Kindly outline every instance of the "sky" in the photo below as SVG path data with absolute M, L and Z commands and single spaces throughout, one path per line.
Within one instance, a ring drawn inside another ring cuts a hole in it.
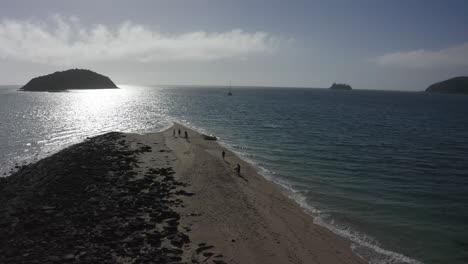
M 349 83 L 355 89 L 367 89 L 417 91 L 423 90 L 430 84 L 456 76 L 468 75 L 468 1 L 460 0 L 433 1 L 429 0 L 326 0 L 321 1 L 305 0 L 146 0 L 134 1 L 112 0 L 86 0 L 74 1 L 52 0 L 20 0 L 8 1 L 0 0 L 0 84 L 24 84 L 34 77 L 71 68 L 87 68 L 108 76 L 118 84 L 153 85 L 218 85 L 269 86 L 325 88 L 336 82 Z

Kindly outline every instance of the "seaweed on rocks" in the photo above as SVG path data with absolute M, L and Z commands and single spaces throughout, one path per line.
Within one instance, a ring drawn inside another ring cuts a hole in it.
M 151 152 L 151 148 L 144 145 L 132 150 L 125 142 L 125 136 L 120 133 L 110 133 L 89 139 L 84 142 L 65 149 L 55 155 L 26 166 L 11 176 L 0 181 L 0 263 L 164 263 L 181 263 L 184 245 L 190 243 L 190 237 L 179 229 L 180 216 L 173 208 L 179 206 L 183 202 L 176 195 L 193 195 L 181 189 L 187 184 L 175 180 L 172 167 L 154 168 L 149 169 L 142 178 L 137 178 L 134 169 L 138 153 Z

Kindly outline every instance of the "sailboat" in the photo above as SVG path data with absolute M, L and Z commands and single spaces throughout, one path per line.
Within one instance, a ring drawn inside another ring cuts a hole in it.
M 232 96 L 231 87 L 231 81 L 229 84 L 229 90 L 227 95 L 230 96 Z

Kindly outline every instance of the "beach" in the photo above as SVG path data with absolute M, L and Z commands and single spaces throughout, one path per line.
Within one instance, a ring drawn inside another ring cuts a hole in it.
M 82 143 L 67 148 L 47 158 L 26 166 L 0 183 L 0 239 L 5 242 L 0 247 L 0 262 L 11 263 L 44 263 L 48 262 L 93 263 L 97 261 L 101 263 L 367 263 L 351 251 L 350 243 L 322 227 L 314 224 L 312 217 L 308 215 L 292 200 L 287 197 L 281 187 L 269 181 L 257 173 L 256 169 L 214 141 L 205 140 L 201 134 L 178 123 L 163 132 L 146 134 L 110 133 L 88 139 Z M 233 169 L 240 164 L 240 175 Z M 227 153 L 224 161 L 221 154 L 223 149 Z M 186 130 L 189 138 L 183 137 Z

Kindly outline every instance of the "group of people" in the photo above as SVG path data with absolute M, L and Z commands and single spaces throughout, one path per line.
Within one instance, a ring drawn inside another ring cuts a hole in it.
M 240 164 L 237 164 L 236 168 L 234 169 L 239 177 L 240 175 Z M 222 159 L 225 160 L 225 156 L 226 154 L 224 150 L 222 152 Z M 180 128 L 178 128 L 177 133 L 179 137 L 181 136 L 181 132 Z M 187 131 L 184 131 L 184 135 L 186 139 L 188 139 L 188 135 Z M 176 130 L 174 127 L 173 131 L 173 135 L 175 138 L 176 134 Z
M 234 169 L 236 172 L 239 177 L 240 175 L 240 166 L 241 165 L 237 164 L 235 169 Z M 222 152 L 222 159 L 225 160 L 225 156 L 226 154 L 224 150 Z
M 186 139 L 188 139 L 188 134 L 186 130 L 184 133 Z M 180 138 L 181 134 L 181 131 L 179 127 L 178 131 L 178 135 Z M 173 129 L 173 134 L 174 138 L 176 134 L 176 130 L 174 129 Z

